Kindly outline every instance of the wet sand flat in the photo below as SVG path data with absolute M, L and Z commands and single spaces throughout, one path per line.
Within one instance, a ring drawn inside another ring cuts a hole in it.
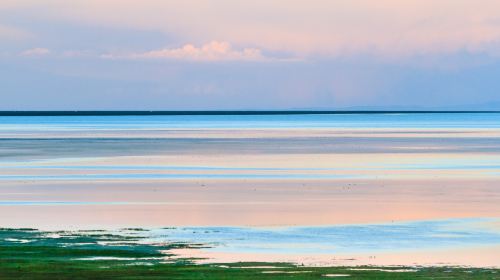
M 88 184 L 76 181 L 11 183 L 0 192 L 0 219 L 4 226 L 24 227 L 33 226 L 50 229 L 71 228 L 151 226 L 240 225 L 265 226 L 276 225 L 319 225 L 357 223 L 371 223 L 431 219 L 483 217 L 498 217 L 499 209 L 498 181 L 494 179 L 486 180 L 344 180 L 210 180 L 200 180 L 154 181 L 92 182 Z

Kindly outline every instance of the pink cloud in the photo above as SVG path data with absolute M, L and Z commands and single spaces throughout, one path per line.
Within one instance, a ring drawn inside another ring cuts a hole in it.
M 141 53 L 137 53 L 125 55 L 119 55 L 109 54 L 101 56 L 104 58 L 114 58 L 143 59 L 172 59 L 196 61 L 260 61 L 265 59 L 260 50 L 255 48 L 251 48 L 235 49 L 227 42 L 211 41 L 211 42 L 198 47 L 192 44 L 185 44 L 184 46 L 177 48 L 167 48 Z

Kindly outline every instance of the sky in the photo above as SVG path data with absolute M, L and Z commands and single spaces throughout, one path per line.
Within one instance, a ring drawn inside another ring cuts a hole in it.
M 0 0 L 0 110 L 274 110 L 297 109 L 391 109 L 500 110 L 500 0 L 370 0 L 85 0 Z

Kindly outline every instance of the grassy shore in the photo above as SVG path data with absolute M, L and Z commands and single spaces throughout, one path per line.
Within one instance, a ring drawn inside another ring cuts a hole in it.
M 170 243 L 166 244 L 143 244 L 140 229 L 128 229 L 126 234 L 113 234 L 103 231 L 55 232 L 43 232 L 31 229 L 0 229 L 0 279 L 198 279 L 361 279 L 500 279 L 500 269 L 445 267 L 309 267 L 285 263 L 241 263 L 196 265 L 192 259 L 178 259 L 168 251 L 177 248 L 201 248 L 203 244 Z

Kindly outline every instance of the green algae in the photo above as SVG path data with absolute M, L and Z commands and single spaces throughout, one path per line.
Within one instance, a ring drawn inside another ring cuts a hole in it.
M 140 243 L 142 237 L 138 235 L 125 235 L 94 231 L 80 232 L 43 232 L 30 229 L 0 229 L 0 279 L 198 279 L 348 279 L 500 279 L 500 270 L 496 269 L 453 267 L 310 267 L 284 263 L 253 262 L 210 264 L 196 264 L 193 259 L 177 259 L 169 251 L 173 249 L 186 248 L 199 248 L 200 244 L 175 243 L 163 244 L 148 244 Z

